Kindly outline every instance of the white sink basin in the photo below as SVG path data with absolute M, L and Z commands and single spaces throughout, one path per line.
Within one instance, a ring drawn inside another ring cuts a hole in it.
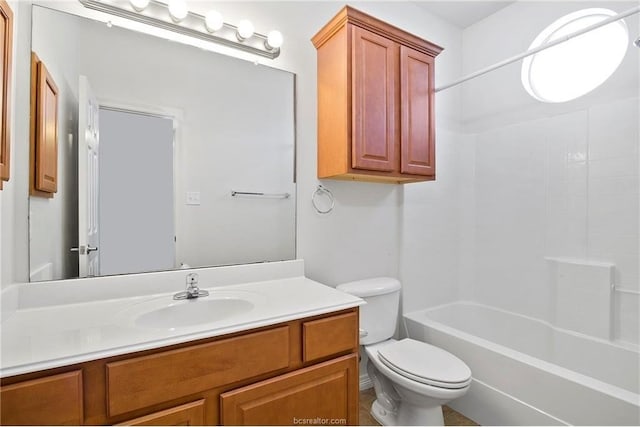
M 188 300 L 173 300 L 171 295 L 144 301 L 130 306 L 118 314 L 121 321 L 131 326 L 143 328 L 171 330 L 213 323 L 223 323 L 227 320 L 249 312 L 265 299 L 263 295 L 245 291 L 226 291 L 212 290 L 209 296 Z
M 207 299 L 205 297 L 197 299 L 177 301 L 166 306 L 140 315 L 135 320 L 136 326 L 152 328 L 168 329 L 186 327 L 198 324 L 205 324 L 221 320 L 229 317 L 247 312 L 254 308 L 254 304 L 244 299 L 232 298 L 225 298 Z

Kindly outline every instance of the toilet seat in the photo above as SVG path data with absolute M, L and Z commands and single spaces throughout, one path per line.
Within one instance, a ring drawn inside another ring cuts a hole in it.
M 444 350 L 426 343 L 410 339 L 403 339 L 384 346 L 378 349 L 379 360 L 386 366 L 398 374 L 420 383 L 435 387 L 450 389 L 460 389 L 468 386 L 471 381 L 471 371 L 465 363 L 452 354 Z

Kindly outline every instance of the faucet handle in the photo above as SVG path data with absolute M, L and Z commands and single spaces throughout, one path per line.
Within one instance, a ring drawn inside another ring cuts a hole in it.
M 197 273 L 191 273 L 186 276 L 186 282 L 187 288 L 190 288 L 197 287 L 199 277 Z

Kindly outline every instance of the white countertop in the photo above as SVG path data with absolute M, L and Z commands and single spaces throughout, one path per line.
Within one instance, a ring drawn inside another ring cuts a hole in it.
M 0 377 L 5 377 L 176 344 L 250 329 L 354 307 L 363 304 L 362 300 L 311 280 L 302 276 L 208 288 L 212 298 L 221 293 L 244 293 L 250 296 L 253 306 L 251 310 L 208 323 L 176 328 L 141 327 L 134 321 L 140 314 L 152 309 L 174 303 L 172 297 L 175 292 L 68 304 L 19 308 L 8 315 L 1 323 Z M 209 297 L 202 299 L 178 302 L 182 304 L 197 304 Z

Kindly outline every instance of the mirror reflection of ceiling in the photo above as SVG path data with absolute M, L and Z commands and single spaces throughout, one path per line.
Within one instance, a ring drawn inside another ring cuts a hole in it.
M 157 117 L 173 123 L 173 146 L 163 150 L 151 132 L 140 131 L 141 138 L 115 137 L 122 146 L 100 144 L 98 187 L 97 203 L 99 228 L 106 231 L 98 240 L 96 253 L 102 260 L 119 258 L 124 261 L 94 274 L 121 274 L 172 269 L 295 259 L 294 106 L 294 74 L 210 52 L 38 6 L 33 6 L 32 49 L 45 64 L 60 90 L 58 109 L 58 191 L 52 199 L 30 197 L 30 280 L 37 281 L 78 277 L 80 257 L 72 248 L 78 247 L 79 235 L 87 230 L 79 230 L 78 188 L 84 189 L 90 178 L 78 176 L 78 112 L 86 106 L 79 105 L 79 78 L 85 75 L 103 111 L 128 113 L 133 117 Z M 160 243 L 149 240 L 157 234 L 173 236 L 173 242 Z M 275 197 L 231 196 L 232 191 L 267 194 Z M 141 260 L 159 260 L 161 252 L 165 261 L 155 264 Z M 153 229 L 155 223 L 162 223 L 162 229 Z M 158 217 L 171 218 L 165 221 L 156 221 Z

